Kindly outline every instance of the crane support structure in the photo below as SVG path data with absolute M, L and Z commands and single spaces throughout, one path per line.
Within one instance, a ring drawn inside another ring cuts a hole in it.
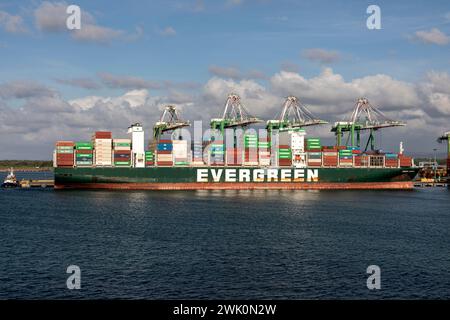
M 249 125 L 254 124 L 260 123 L 263 121 L 251 115 L 250 115 L 241 102 L 239 95 L 232 93 L 228 95 L 225 105 L 223 114 L 221 118 L 216 118 L 211 120 L 211 129 L 220 131 L 223 136 L 225 128 L 230 128 L 245 127 Z
M 267 122 L 266 127 L 269 132 L 273 130 L 277 130 L 298 128 L 315 125 L 323 124 L 327 124 L 328 122 L 319 119 L 314 116 L 308 109 L 305 105 L 301 104 L 298 98 L 294 96 L 288 96 L 283 105 L 282 111 L 277 119 L 269 120 Z
M 273 130 L 288 129 L 299 128 L 321 124 L 327 124 L 328 122 L 319 119 L 314 116 L 308 109 L 304 104 L 301 104 L 299 98 L 292 96 L 288 96 L 284 102 L 280 115 L 277 119 L 269 120 L 267 122 L 266 127 L 269 132 Z
M 173 105 L 169 105 L 165 107 L 160 119 L 158 122 L 156 122 L 153 128 L 153 135 L 154 141 L 158 141 L 163 133 L 169 131 L 173 131 L 177 129 L 190 126 L 190 122 L 181 119 L 179 110 Z
M 369 136 L 365 148 L 365 152 L 368 148 L 370 144 L 370 150 L 375 150 L 375 131 L 383 128 L 405 126 L 406 123 L 399 121 L 392 120 L 387 117 L 379 110 L 372 105 L 370 103 L 367 98 L 359 98 L 352 113 L 349 121 L 340 121 L 335 123 L 331 130 L 336 136 L 336 142 L 337 146 L 341 146 L 344 133 L 348 133 L 348 136 L 346 144 L 350 143 L 353 146 L 361 147 L 361 131 L 368 130 L 369 132 Z
M 438 142 L 441 143 L 442 143 L 445 141 L 447 141 L 447 177 L 449 177 L 450 175 L 450 131 L 446 132 L 442 135 L 442 136 L 438 138 Z M 449 187 L 450 189 L 450 186 Z

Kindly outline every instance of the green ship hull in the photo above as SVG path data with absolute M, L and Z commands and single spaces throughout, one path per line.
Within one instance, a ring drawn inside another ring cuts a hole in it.
M 56 167 L 55 172 L 55 189 L 136 189 L 169 190 L 227 189 L 413 189 L 412 181 L 418 172 L 418 168 L 409 167 L 405 168 L 323 168 L 290 168 L 232 167 L 202 167 L 173 167 L 122 168 L 116 167 L 68 168 Z

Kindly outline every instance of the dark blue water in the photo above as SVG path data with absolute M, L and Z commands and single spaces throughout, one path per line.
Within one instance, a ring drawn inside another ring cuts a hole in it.
M 28 190 L 0 190 L 0 298 L 113 298 L 192 299 L 205 298 L 232 299 L 367 298 L 450 298 L 450 192 L 446 189 L 422 189 L 410 192 L 362 191 L 262 191 L 134 192 Z M 66 285 L 66 267 L 77 264 L 81 269 L 82 290 L 67 290 Z M 381 290 L 371 291 L 366 288 L 366 267 L 373 264 L 381 267 Z

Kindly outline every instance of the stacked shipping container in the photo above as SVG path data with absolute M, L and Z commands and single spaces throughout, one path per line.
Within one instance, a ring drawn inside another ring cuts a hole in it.
M 113 151 L 114 166 L 129 167 L 130 167 L 132 162 L 131 159 L 131 140 L 129 139 L 115 139 L 114 138 L 113 143 L 114 153 Z
M 346 149 L 342 149 L 340 150 L 339 151 L 339 166 L 353 166 L 353 155 L 352 150 Z
M 93 165 L 93 161 L 94 155 L 93 146 L 91 142 L 76 142 L 75 145 L 75 165 L 78 166 L 91 166 Z
M 94 133 L 92 140 L 94 145 L 95 165 L 98 166 L 112 166 L 112 133 L 105 131 L 98 131 Z
M 188 141 L 186 140 L 174 140 L 172 141 L 173 147 L 173 152 L 172 150 L 173 156 L 173 160 L 175 165 L 188 165 L 189 163 L 189 155 L 190 151 L 188 147 Z
M 250 165 L 248 166 L 258 165 L 258 136 L 255 134 L 245 134 L 244 137 L 244 165 Z
M 388 167 L 398 167 L 399 163 L 398 156 L 397 154 L 390 153 L 386 153 L 388 154 L 385 154 L 385 166 Z
M 154 166 L 155 164 L 155 152 L 152 150 L 149 150 L 145 151 L 145 158 L 146 166 Z
M 56 144 L 56 166 L 59 167 L 73 167 L 74 165 L 74 145 L 75 145 L 73 141 L 57 141 Z
M 210 156 L 211 154 L 210 161 L 211 165 L 224 165 L 224 159 L 225 155 L 224 142 L 223 140 L 216 140 L 211 143 L 210 148 Z
M 202 141 L 194 141 L 193 146 L 193 153 L 192 164 L 197 165 L 202 165 L 204 164 L 203 159 L 203 148 Z
M 289 145 L 284 145 L 280 144 L 278 150 L 278 165 L 281 166 L 291 166 L 292 164 L 292 154 L 291 149 Z
M 270 141 L 268 137 L 260 137 L 258 141 L 258 154 L 259 164 L 263 166 L 269 166 L 271 157 L 270 151 L 271 149 L 271 145 Z
M 161 139 L 157 145 L 157 165 L 160 166 L 172 166 L 173 164 L 173 145 L 172 140 L 165 139 Z
M 323 146 L 322 149 L 323 162 L 323 166 L 330 167 L 337 167 L 338 165 L 338 151 L 337 147 L 333 146 Z

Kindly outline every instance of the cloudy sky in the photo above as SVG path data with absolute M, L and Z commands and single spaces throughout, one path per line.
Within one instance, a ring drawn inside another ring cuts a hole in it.
M 50 159 L 54 141 L 60 139 L 88 139 L 93 131 L 101 129 L 112 130 L 116 137 L 124 137 L 129 124 L 141 121 L 149 134 L 164 105 L 171 103 L 179 106 L 187 119 L 208 121 L 220 114 L 228 93 L 237 91 L 249 112 L 264 119 L 275 118 L 286 95 L 296 95 L 317 116 L 331 122 L 348 118 L 357 98 L 363 96 L 391 118 L 408 122 L 407 127 L 388 129 L 376 135 L 382 149 L 397 151 L 399 141 L 403 141 L 407 151 L 415 153 L 433 153 L 433 148 L 446 149 L 435 142 L 437 136 L 450 128 L 450 5 L 449 1 L 365 1 L 223 0 L 123 1 L 89 0 L 67 2 L 29 0 L 18 1 L 0 0 L 0 159 Z M 66 26 L 66 9 L 69 4 L 77 4 L 82 10 L 81 30 L 68 30 Z M 376 3 L 381 9 L 381 30 L 370 30 L 366 27 L 367 7 Z M 328 125 L 309 130 L 310 134 L 321 137 L 330 143 L 334 140 Z

